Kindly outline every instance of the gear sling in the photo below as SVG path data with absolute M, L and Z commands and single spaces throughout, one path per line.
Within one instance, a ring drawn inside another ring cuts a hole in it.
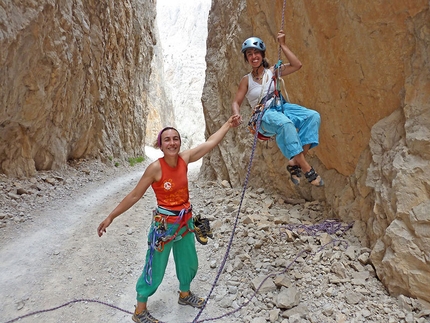
M 248 129 L 254 136 L 257 132 L 257 138 L 263 141 L 269 140 L 274 136 L 265 136 L 259 131 L 261 126 L 261 120 L 265 111 L 273 107 L 277 107 L 282 105 L 287 102 L 282 95 L 280 89 L 280 81 L 281 81 L 288 100 L 288 95 L 285 89 L 285 85 L 282 78 L 280 76 L 280 66 L 282 65 L 282 61 L 280 59 L 274 67 L 274 72 L 271 81 L 274 85 L 275 90 L 273 92 L 269 93 L 263 98 L 262 97 L 264 89 L 264 84 L 268 81 L 263 78 L 262 84 L 262 88 L 258 104 L 254 108 L 250 119 L 248 123 Z M 266 106 L 266 102 L 270 101 L 269 106 Z

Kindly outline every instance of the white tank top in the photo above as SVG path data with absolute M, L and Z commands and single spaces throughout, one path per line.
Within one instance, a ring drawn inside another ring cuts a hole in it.
M 253 109 L 268 93 L 274 92 L 274 85 L 272 80 L 273 74 L 270 69 L 265 69 L 262 81 L 262 85 L 254 81 L 251 73 L 248 74 L 248 90 L 245 96 Z M 266 107 L 270 103 L 269 100 L 266 103 Z M 264 84 L 264 90 L 262 90 Z

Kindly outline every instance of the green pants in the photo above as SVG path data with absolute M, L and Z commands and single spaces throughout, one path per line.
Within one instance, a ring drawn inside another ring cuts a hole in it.
M 155 250 L 154 249 L 153 254 L 151 270 L 152 274 L 152 284 L 148 284 L 145 271 L 143 271 L 136 284 L 137 300 L 139 302 L 147 303 L 148 297 L 155 293 L 163 279 L 171 250 L 173 249 L 173 255 L 175 263 L 176 272 L 179 282 L 179 291 L 189 291 L 191 283 L 197 273 L 198 265 L 198 259 L 195 246 L 195 237 L 193 232 L 189 232 L 182 237 L 180 235 L 188 229 L 185 225 L 179 232 L 177 238 L 165 244 L 162 252 Z M 179 224 L 168 224 L 168 229 L 172 227 L 172 231 L 175 232 Z M 146 265 L 150 260 L 150 247 L 146 254 Z M 194 228 L 192 217 L 187 224 L 190 229 Z M 153 230 L 155 226 L 151 225 L 151 230 Z

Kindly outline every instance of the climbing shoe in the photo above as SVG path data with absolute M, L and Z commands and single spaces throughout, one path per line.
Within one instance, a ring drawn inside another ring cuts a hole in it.
M 291 181 L 292 181 L 294 185 L 299 185 L 300 183 L 300 177 L 302 176 L 302 172 L 300 166 L 296 165 L 289 165 L 288 164 L 287 169 L 290 174 Z
M 313 168 L 312 167 L 310 171 L 305 173 L 305 176 L 309 183 L 310 183 L 315 186 L 320 187 L 324 186 L 324 182 L 321 177 L 317 174 Z
M 181 305 L 188 305 L 196 308 L 200 308 L 203 307 L 205 300 L 204 298 L 199 297 L 195 295 L 190 291 L 189 290 L 189 294 L 187 296 L 183 297 L 180 296 L 180 292 L 179 294 L 178 303 Z
M 132 318 L 133 321 L 139 323 L 157 323 L 161 322 L 159 320 L 154 318 L 148 311 L 147 309 L 138 314 L 135 312 Z
M 205 218 L 201 219 L 200 215 L 194 216 L 194 220 L 195 232 L 196 239 L 200 244 L 206 245 L 208 241 L 208 237 L 212 239 L 213 238 L 213 234 L 211 230 L 209 220 Z

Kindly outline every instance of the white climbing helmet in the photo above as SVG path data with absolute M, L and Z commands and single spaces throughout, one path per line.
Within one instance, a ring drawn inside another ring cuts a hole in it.
M 264 43 L 260 38 L 256 37 L 250 37 L 243 42 L 242 47 L 242 53 L 244 53 L 247 49 L 252 48 L 257 49 L 264 52 L 266 49 L 266 47 Z

